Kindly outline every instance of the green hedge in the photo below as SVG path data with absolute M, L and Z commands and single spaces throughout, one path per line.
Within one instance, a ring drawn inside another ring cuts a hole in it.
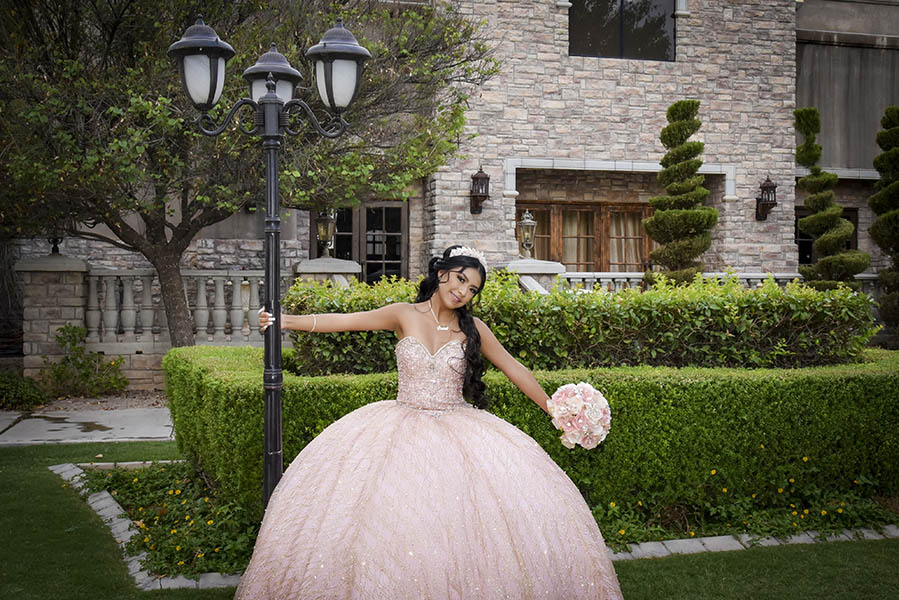
M 877 330 L 870 297 L 845 288 L 821 292 L 795 282 L 780 289 L 772 278 L 755 288 L 746 288 L 735 277 L 700 279 L 688 286 L 676 287 L 660 278 L 649 291 L 593 292 L 556 288 L 548 296 L 520 291 L 516 274 L 500 271 L 492 273 L 474 313 L 487 323 L 504 346 L 525 365 L 533 369 L 554 370 L 559 368 L 637 365 L 723 367 L 795 367 L 852 362 Z M 293 333 L 296 346 L 303 349 L 289 366 L 293 371 L 313 376 L 330 373 L 372 373 L 395 369 L 393 332 L 346 332 L 326 334 Z M 370 310 L 395 301 L 414 302 L 417 283 L 392 279 L 373 286 L 358 283 L 346 289 L 307 280 L 295 283 L 284 300 L 285 312 L 297 314 Z
M 852 489 L 858 479 L 870 483 L 875 493 L 899 493 L 899 352 L 868 350 L 859 364 L 787 370 L 756 370 L 630 367 L 534 373 L 548 393 L 565 383 L 586 380 L 605 392 L 613 411 L 612 433 L 597 450 L 565 450 L 548 418 L 500 373 L 488 371 L 485 380 L 493 411 L 535 438 L 570 476 L 592 505 L 638 497 L 652 510 L 673 506 L 701 507 L 719 501 L 722 487 L 732 494 L 755 495 L 760 506 L 777 501 L 777 487 L 786 486 L 789 477 L 800 478 L 798 485 L 836 492 Z M 218 482 L 220 492 L 242 503 L 255 514 L 261 514 L 263 427 L 262 349 L 194 347 L 173 349 L 163 360 L 170 406 L 181 451 Z M 396 397 L 396 373 L 351 376 L 299 377 L 285 371 L 283 397 L 284 467 L 318 433 L 339 417 L 367 403 Z
M 0 371 L 0 410 L 26 410 L 46 402 L 47 397 L 40 388 L 36 381 L 29 377 L 25 377 L 12 371 Z

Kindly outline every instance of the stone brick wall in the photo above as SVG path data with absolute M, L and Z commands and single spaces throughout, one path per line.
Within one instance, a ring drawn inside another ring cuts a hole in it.
M 568 9 L 551 0 L 466 0 L 457 2 L 461 11 L 476 19 L 486 19 L 503 71 L 472 96 L 467 131 L 476 136 L 461 149 L 468 158 L 456 160 L 434 175 L 425 210 L 435 221 L 426 230 L 426 244 L 432 252 L 458 240 L 484 248 L 491 263 L 510 259 L 518 252 L 514 234 L 515 196 L 505 184 L 504 161 L 513 157 L 657 162 L 665 152 L 658 138 L 670 103 L 684 98 L 700 99 L 702 128 L 694 138 L 705 143 L 704 163 L 735 166 L 735 196 L 726 199 L 720 192 L 712 199 L 721 214 L 710 253 L 704 258 L 711 269 L 729 266 L 744 270 L 794 271 L 798 257 L 793 239 L 794 173 L 792 111 L 795 105 L 795 0 L 761 0 L 737 2 L 718 0 L 688 0 L 689 16 L 676 19 L 676 62 L 665 62 L 568 56 Z M 468 213 L 470 177 L 480 164 L 491 177 L 491 194 L 480 216 Z M 767 175 L 778 184 L 778 209 L 765 221 L 754 221 L 757 188 Z

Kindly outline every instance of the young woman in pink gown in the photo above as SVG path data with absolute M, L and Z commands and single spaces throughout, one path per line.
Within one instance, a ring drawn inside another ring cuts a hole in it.
M 334 422 L 305 447 L 288 468 L 270 499 L 249 567 L 242 578 L 235 597 L 243 600 L 420 599 L 621 599 L 619 584 L 598 526 L 576 486 L 531 437 L 484 409 L 483 354 L 545 412 L 547 396 L 529 371 L 505 350 L 488 327 L 471 314 L 470 303 L 487 281 L 483 254 L 469 247 L 453 246 L 431 261 L 415 304 L 397 303 L 364 313 L 282 316 L 282 327 L 302 331 L 393 330 L 397 335 L 398 398 L 369 404 Z M 271 322 L 271 314 L 261 313 L 260 324 L 265 329 Z

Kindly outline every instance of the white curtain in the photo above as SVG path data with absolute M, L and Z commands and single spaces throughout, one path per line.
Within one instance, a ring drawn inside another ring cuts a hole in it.
M 642 271 L 644 259 L 642 250 L 643 246 L 642 213 L 638 212 L 610 212 L 610 225 L 609 256 L 610 270 L 618 272 L 627 271 Z
M 593 214 L 589 211 L 564 211 L 562 227 L 563 245 L 563 263 L 569 268 L 580 271 L 585 270 L 592 270 Z

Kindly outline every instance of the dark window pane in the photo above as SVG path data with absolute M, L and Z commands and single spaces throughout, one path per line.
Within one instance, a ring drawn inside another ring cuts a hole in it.
M 337 210 L 336 221 L 336 228 L 338 232 L 352 233 L 352 214 L 353 212 L 351 208 L 342 208 Z
M 370 233 L 366 235 L 366 261 L 375 261 L 382 260 L 384 253 L 384 246 L 385 236 L 382 234 L 372 234 Z
M 674 27 L 673 8 L 671 0 L 624 0 L 623 23 L 623 39 L 622 58 L 628 58 L 650 60 L 674 60 Z
M 366 231 L 371 232 L 380 232 L 384 231 L 383 216 L 384 212 L 384 208 L 366 208 Z
M 400 236 L 396 235 L 387 236 L 386 241 L 386 249 L 385 260 L 397 261 L 401 260 L 402 244 L 402 240 Z
M 392 233 L 401 233 L 402 229 L 402 209 L 399 207 L 388 207 L 384 209 L 385 211 L 386 231 Z
M 569 54 L 577 56 L 588 56 L 621 57 L 621 27 L 620 0 L 574 0 L 572 5 L 569 9 Z
M 337 235 L 335 241 L 335 245 L 333 253 L 334 257 L 345 260 L 353 260 L 352 251 L 352 235 Z

